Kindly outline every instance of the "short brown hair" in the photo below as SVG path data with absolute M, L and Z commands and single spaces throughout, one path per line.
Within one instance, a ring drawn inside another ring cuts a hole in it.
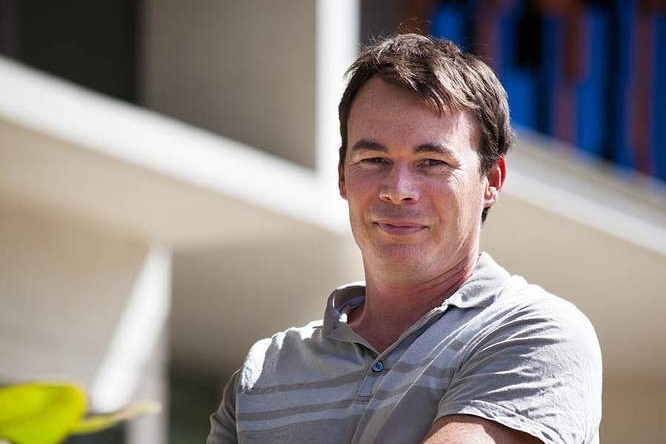
M 403 88 L 422 101 L 425 105 L 441 114 L 447 111 L 469 111 L 474 117 L 479 131 L 480 141 L 478 149 L 482 174 L 486 174 L 502 155 L 506 154 L 513 141 L 506 93 L 493 71 L 477 56 L 464 52 L 451 41 L 414 34 L 400 34 L 380 41 L 366 48 L 348 70 L 349 81 L 339 104 L 339 113 L 341 140 L 339 166 L 343 167 L 347 146 L 347 125 L 351 107 L 357 93 L 368 80 L 376 75 L 388 83 Z M 481 214 L 484 221 L 488 209 Z

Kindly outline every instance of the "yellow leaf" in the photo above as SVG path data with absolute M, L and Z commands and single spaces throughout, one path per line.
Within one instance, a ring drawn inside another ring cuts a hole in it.
M 74 384 L 56 383 L 27 383 L 0 388 L 0 438 L 16 444 L 55 444 L 62 441 L 79 421 L 86 409 L 86 401 L 84 391 Z
M 134 403 L 120 410 L 107 414 L 98 415 L 84 418 L 76 425 L 72 431 L 73 434 L 82 434 L 96 432 L 111 427 L 120 422 L 140 416 L 159 412 L 160 408 L 159 404 L 154 402 L 144 401 Z

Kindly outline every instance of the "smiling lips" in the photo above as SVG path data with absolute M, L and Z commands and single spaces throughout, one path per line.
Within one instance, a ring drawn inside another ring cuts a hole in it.
M 393 235 L 408 235 L 416 233 L 428 227 L 421 224 L 411 222 L 393 221 L 377 221 L 375 223 L 378 228 L 388 234 Z

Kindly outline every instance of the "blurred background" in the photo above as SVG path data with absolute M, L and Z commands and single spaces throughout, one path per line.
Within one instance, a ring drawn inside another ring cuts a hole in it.
M 135 399 L 159 399 L 165 407 L 160 415 L 133 421 L 104 433 L 69 440 L 76 443 L 187 444 L 205 441 L 209 415 L 217 406 L 222 387 L 254 340 L 322 316 L 324 302 L 333 287 L 362 277 L 361 261 L 347 226 L 345 205 L 337 195 L 338 101 L 344 86 L 343 74 L 363 43 L 400 29 L 443 36 L 484 57 L 498 73 L 507 90 L 519 141 L 508 159 L 509 171 L 505 192 L 484 226 L 483 247 L 508 269 L 577 304 L 594 321 L 603 349 L 605 370 L 604 413 L 602 443 L 662 443 L 666 432 L 666 290 L 666 6 L 664 1 L 501 0 L 489 1 L 363 0 L 142 0 L 64 0 L 59 2 L 0 0 L 0 384 L 46 379 L 79 380 L 89 391 L 93 411 L 109 411 Z

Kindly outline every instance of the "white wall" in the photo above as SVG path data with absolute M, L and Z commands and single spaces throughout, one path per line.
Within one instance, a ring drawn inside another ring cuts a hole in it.
M 185 2 L 177 0 L 149 0 L 144 2 L 142 103 L 149 108 L 237 140 L 311 168 L 315 167 L 315 0 L 291 0 L 287 2 L 260 0 L 196 0 Z
M 629 379 L 622 379 L 606 378 L 604 391 L 603 416 L 601 431 L 600 442 L 604 444 L 654 444 L 663 442 L 666 435 L 666 402 L 666 378 L 662 377 L 657 380 L 645 380 L 639 374 Z M 650 349 L 643 352 L 649 353 Z
M 14 203 L 0 196 L 0 296 L 2 303 L 0 314 L 0 353 L 3 363 L 0 367 L 0 378 L 7 380 L 53 376 L 74 378 L 88 385 L 94 378 L 97 365 L 104 355 L 116 323 L 122 313 L 124 301 L 130 293 L 147 251 L 147 246 L 130 239 L 118 238 L 81 221 L 74 216 Z
M 6 195 L 0 195 L 0 340 L 0 382 L 9 383 L 30 380 L 63 380 L 76 382 L 86 387 L 91 398 L 90 410 L 101 411 L 118 408 L 142 395 L 159 402 L 165 399 L 164 375 L 167 359 L 165 338 L 170 276 L 167 251 L 150 249 L 144 242 L 111 233 L 79 216 L 48 208 L 15 201 Z M 133 436 L 141 437 L 128 442 L 158 444 L 164 442 L 164 416 L 158 415 L 129 425 Z M 130 341 L 122 340 L 123 334 L 133 330 Z M 135 334 L 138 322 L 141 334 Z

